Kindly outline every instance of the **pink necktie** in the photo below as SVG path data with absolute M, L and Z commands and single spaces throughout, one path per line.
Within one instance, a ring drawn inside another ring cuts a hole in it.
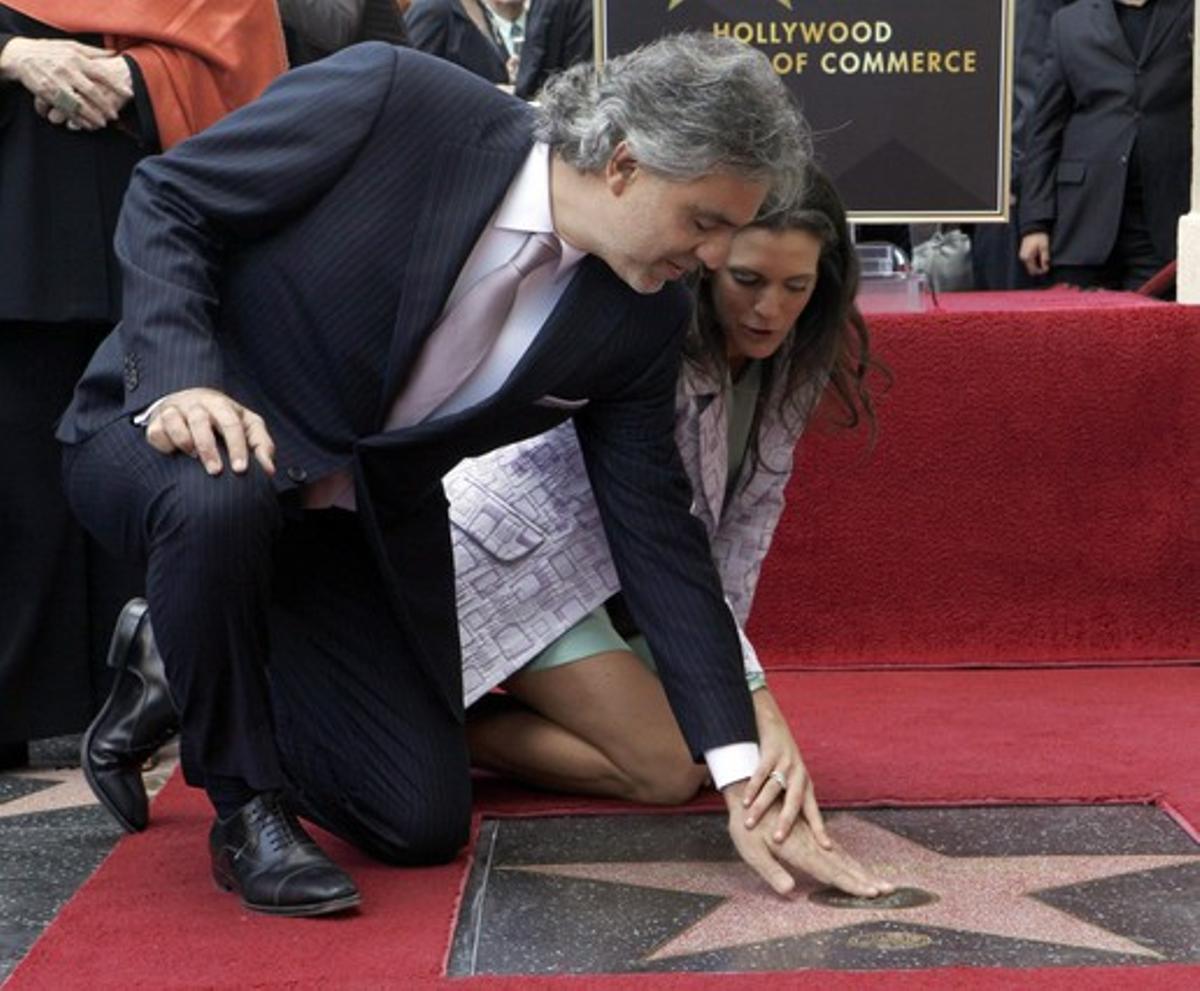
M 425 345 L 404 388 L 393 404 L 386 421 L 385 430 L 391 430 L 421 422 L 447 399 L 469 378 L 492 348 L 509 315 L 521 282 L 533 271 L 557 258 L 562 250 L 558 238 L 547 234 L 531 234 L 513 259 L 487 274 L 469 288 L 452 308 L 444 314 Z
M 391 430 L 421 422 L 457 390 L 476 369 L 493 346 L 508 317 L 522 280 L 536 269 L 560 256 L 561 246 L 557 238 L 549 234 L 531 234 L 515 256 L 474 283 L 442 317 L 426 342 L 407 382 L 390 409 L 384 429 Z M 306 508 L 315 509 L 337 506 L 347 509 L 355 508 L 353 481 L 349 471 L 340 471 L 306 485 L 303 501 Z

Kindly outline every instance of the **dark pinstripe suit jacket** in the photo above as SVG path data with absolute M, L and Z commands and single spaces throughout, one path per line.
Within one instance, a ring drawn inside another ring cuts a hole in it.
M 253 104 L 136 171 L 119 225 L 116 243 L 125 279 L 125 319 L 98 351 L 58 429 L 68 445 L 178 389 L 201 385 L 220 388 L 263 415 L 277 443 L 277 484 L 282 491 L 346 466 L 355 471 L 359 511 L 378 549 L 398 617 L 418 657 L 451 706 L 461 712 L 460 665 L 446 506 L 439 478 L 460 459 L 547 429 L 567 417 L 544 397 L 591 400 L 576 418 L 593 485 L 631 608 L 643 629 L 656 631 L 663 678 L 682 727 L 695 752 L 755 736 L 736 635 L 673 442 L 674 390 L 688 297 L 676 286 L 648 298 L 632 291 L 595 257 L 586 257 L 540 334 L 500 392 L 473 409 L 410 429 L 381 433 L 383 420 L 441 310 L 460 269 L 532 145 L 529 107 L 453 65 L 409 50 L 367 43 L 286 75 Z

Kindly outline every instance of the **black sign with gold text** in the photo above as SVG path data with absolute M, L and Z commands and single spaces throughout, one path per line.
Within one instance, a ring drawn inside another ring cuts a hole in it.
M 621 54 L 667 33 L 695 30 L 730 36 L 761 49 L 796 95 L 814 132 L 817 158 L 834 179 L 856 220 L 912 221 L 1001 219 L 1007 216 L 1011 53 L 1011 0 L 596 0 L 598 51 L 605 57 Z

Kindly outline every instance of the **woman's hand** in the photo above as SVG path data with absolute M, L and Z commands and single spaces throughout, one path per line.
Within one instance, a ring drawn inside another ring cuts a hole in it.
M 122 107 L 133 95 L 131 74 L 126 61 L 111 50 L 60 39 L 35 39 L 18 37 L 11 40 L 0 53 L 0 79 L 16 82 L 25 87 L 34 97 L 36 109 L 52 122 L 87 130 L 98 130 L 116 120 Z
M 782 806 L 775 820 L 773 838 L 777 844 L 787 839 L 801 812 L 816 842 L 826 850 L 833 850 L 833 844 L 826 830 L 816 799 L 812 782 L 786 720 L 766 687 L 752 693 L 760 745 L 760 762 L 743 792 L 743 804 L 748 810 L 745 821 L 746 829 L 753 829 L 782 795 Z

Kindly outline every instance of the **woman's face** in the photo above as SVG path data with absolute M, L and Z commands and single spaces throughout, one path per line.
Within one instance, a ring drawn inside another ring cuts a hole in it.
M 736 372 L 747 359 L 765 359 L 774 354 L 782 344 L 810 299 L 816 285 L 821 242 L 814 234 L 800 230 L 771 231 L 759 228 L 748 228 L 739 232 L 733 240 L 727 263 L 714 277 L 713 296 L 717 319 L 724 333 L 729 363 Z

